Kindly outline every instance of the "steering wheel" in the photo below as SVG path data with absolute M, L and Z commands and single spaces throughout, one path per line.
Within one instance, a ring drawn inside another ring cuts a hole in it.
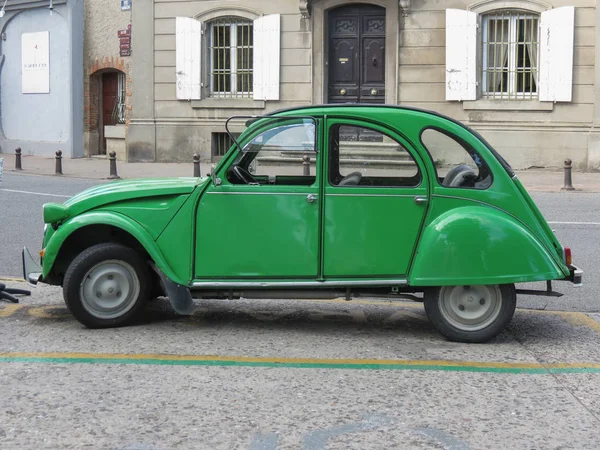
M 245 184 L 258 184 L 258 182 L 247 170 L 243 168 L 238 165 L 234 165 L 232 169 L 232 170 L 234 174 L 238 179 L 240 181 Z
M 362 176 L 361 172 L 356 171 L 358 172 L 353 172 L 344 177 L 338 184 L 338 186 L 353 186 L 358 185 L 362 177 Z

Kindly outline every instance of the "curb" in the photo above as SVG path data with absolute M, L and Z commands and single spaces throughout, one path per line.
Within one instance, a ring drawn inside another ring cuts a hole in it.
M 4 174 L 8 173 L 8 172 L 16 174 L 28 175 L 33 176 L 42 176 L 54 178 L 59 178 L 57 177 L 65 178 L 69 178 L 86 180 L 107 181 L 114 181 L 107 176 L 102 178 L 89 176 L 81 176 L 69 174 L 56 175 L 52 173 L 44 173 L 34 172 L 26 170 L 5 169 Z M 120 178 L 125 179 L 125 176 Z

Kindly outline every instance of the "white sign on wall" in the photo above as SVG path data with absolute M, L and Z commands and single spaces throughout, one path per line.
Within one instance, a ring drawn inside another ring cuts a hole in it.
M 39 93 L 50 93 L 49 62 L 49 31 L 43 31 L 45 32 L 27 33 L 22 34 L 22 94 Z

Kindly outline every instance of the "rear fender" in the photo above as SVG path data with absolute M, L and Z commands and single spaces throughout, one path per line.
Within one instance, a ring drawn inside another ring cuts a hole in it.
M 127 217 L 117 213 L 106 211 L 95 211 L 79 215 L 61 225 L 51 237 L 46 245 L 43 260 L 43 277 L 46 278 L 51 271 L 61 248 L 68 237 L 77 230 L 90 225 L 97 225 L 112 226 L 120 229 L 128 233 L 135 238 L 148 253 L 156 265 L 168 278 L 177 283 L 187 285 L 188 280 L 179 280 L 166 261 L 162 253 L 146 229 Z
M 453 285 L 498 284 L 559 279 L 564 278 L 564 274 L 557 262 L 536 237 L 523 225 L 511 216 L 502 211 L 490 207 L 480 206 L 468 206 L 453 209 L 442 214 L 424 228 L 410 274 L 410 284 L 414 286 L 434 286 Z

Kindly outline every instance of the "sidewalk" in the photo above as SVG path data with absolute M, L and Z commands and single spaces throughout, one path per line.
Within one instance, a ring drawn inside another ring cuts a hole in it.
M 118 161 L 117 166 L 117 173 L 122 178 L 187 177 L 193 176 L 193 165 L 191 161 L 187 163 L 128 163 Z M 103 180 L 109 177 L 109 160 L 103 157 L 72 159 L 62 158 L 63 176 Z M 563 170 L 537 169 L 516 171 L 520 180 L 529 191 L 548 192 L 556 192 L 560 191 L 564 181 L 564 174 Z M 55 158 L 23 155 L 22 160 L 23 170 L 19 173 L 38 175 L 54 175 L 55 167 Z M 577 192 L 600 192 L 600 173 L 592 172 L 572 172 L 573 185 Z M 15 172 L 15 154 L 0 154 L 0 158 L 4 158 L 4 173 Z M 210 172 L 210 164 L 203 161 L 200 165 L 201 174 L 205 175 Z

